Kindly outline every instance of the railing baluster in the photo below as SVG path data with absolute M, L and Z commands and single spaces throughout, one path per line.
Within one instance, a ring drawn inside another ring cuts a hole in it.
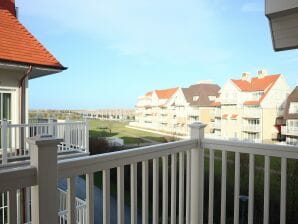
M 8 219 L 8 223 L 17 223 L 17 203 L 16 192 L 15 190 L 11 190 L 10 192 L 9 190 L 8 197 L 8 212 L 9 214 Z
M 209 197 L 208 214 L 208 222 L 209 224 L 213 224 L 213 220 L 214 202 L 214 151 L 213 149 L 209 149 Z
M 131 163 L 131 169 L 130 167 L 131 175 L 131 209 L 131 224 L 137 224 L 137 163 L 133 163 L 132 165 Z
M 159 222 L 159 160 L 160 159 L 157 158 L 153 159 L 153 205 L 152 210 L 153 208 L 153 224 L 158 224 Z
M 226 190 L 227 172 L 227 153 L 226 151 L 222 151 L 222 170 L 221 187 L 221 215 L 220 222 L 221 224 L 225 224 L 226 222 Z
M 269 156 L 265 156 L 264 174 L 264 211 L 263 224 L 269 224 L 269 212 L 270 188 L 270 158 Z
M 254 208 L 254 182 L 255 158 L 253 154 L 249 154 L 249 192 L 248 209 L 248 224 L 253 224 Z
M 190 183 L 191 167 L 191 155 L 190 151 L 187 151 L 186 156 L 186 224 L 190 224 L 190 187 L 191 181 Z
M 177 161 L 176 154 L 172 154 L 171 157 L 171 224 L 176 224 L 176 201 L 177 177 Z
M 93 224 L 94 222 L 94 174 L 92 173 L 88 173 L 90 174 L 86 174 L 86 202 L 87 208 L 86 206 L 87 214 L 87 224 Z
M 103 180 L 103 224 L 110 224 L 110 170 L 103 170 L 102 174 Z
M 162 223 L 164 224 L 168 224 L 168 156 L 165 156 L 163 157 L 162 158 L 163 163 L 162 161 L 163 168 L 162 166 L 163 178 L 163 191 L 162 210 Z
M 75 183 L 75 177 L 69 177 L 71 178 L 67 178 L 67 188 L 68 186 L 67 193 L 67 211 L 68 209 L 67 223 L 73 224 L 76 223 L 76 208 L 75 204 L 76 200 L 75 201 L 76 196 Z
M 287 158 L 283 157 L 281 159 L 281 191 L 280 195 L 281 199 L 280 200 L 280 224 L 285 224 L 286 222 L 286 204 L 287 180 Z
M 8 131 L 7 122 L 8 121 L 4 120 L 0 123 L 2 124 L 1 133 L 1 140 L 2 146 L 1 144 L 2 152 L 2 164 L 6 164 L 8 159 L 7 146 L 7 135 Z
M 179 216 L 178 218 L 179 224 L 183 224 L 185 219 L 184 214 L 185 214 L 184 205 L 184 192 L 185 194 L 184 186 L 185 182 L 184 173 L 185 172 L 184 165 L 184 152 L 180 152 L 179 155 L 179 209 L 178 207 L 179 212 Z
M 123 224 L 124 222 L 124 166 L 120 166 L 118 167 L 117 168 L 117 223 L 119 224 Z
M 240 186 L 240 154 L 239 152 L 235 152 L 235 177 L 234 194 L 234 224 L 238 224 L 239 222 L 239 204 Z
M 148 211 L 148 161 L 143 161 L 142 164 L 142 222 L 143 224 L 147 224 L 148 222 L 148 216 L 149 218 Z

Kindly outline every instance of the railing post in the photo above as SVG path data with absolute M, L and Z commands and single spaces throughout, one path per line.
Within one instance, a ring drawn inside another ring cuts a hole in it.
M 88 119 L 85 119 L 85 132 L 84 130 L 85 134 L 85 145 L 86 149 L 85 149 L 88 154 L 89 152 L 89 128 Z
M 1 144 L 2 152 L 2 164 L 6 164 L 8 159 L 7 150 L 8 147 L 7 146 L 8 127 L 8 123 L 6 119 L 3 119 L 1 123 L 1 140 L 2 146 Z
M 55 136 L 54 135 L 54 129 L 53 118 L 49 118 L 48 121 L 49 125 L 48 130 L 49 135 Z
M 191 176 L 190 185 L 191 183 L 190 191 L 191 195 L 190 196 L 190 223 L 203 224 L 203 219 L 204 197 L 204 150 L 201 146 L 201 141 L 204 137 L 204 129 L 206 125 L 202 123 L 197 122 L 189 125 L 190 129 L 190 133 L 191 139 L 198 139 L 198 146 L 191 150 Z
M 50 224 L 57 223 L 58 217 L 58 206 L 57 199 L 58 201 L 57 188 L 57 145 L 63 140 L 58 138 L 36 136 L 28 139 L 27 141 L 31 152 L 30 161 L 30 165 L 36 167 L 37 171 L 36 177 L 37 181 L 37 184 L 31 188 L 31 198 L 32 224 Z

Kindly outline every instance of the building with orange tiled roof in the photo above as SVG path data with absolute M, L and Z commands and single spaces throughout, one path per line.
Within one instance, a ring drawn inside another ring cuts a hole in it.
M 215 118 L 214 127 L 212 131 L 212 135 L 225 139 L 229 139 L 242 140 L 256 142 L 272 142 L 272 140 L 276 139 L 279 133 L 278 129 L 276 126 L 276 119 L 280 116 L 285 105 L 286 100 L 290 90 L 286 81 L 281 74 L 270 75 L 264 70 L 260 70 L 255 77 L 250 77 L 249 73 L 243 73 L 241 79 L 232 79 L 227 81 L 220 91 L 220 96 L 214 104 L 214 108 Z
M 139 97 L 136 107 L 136 120 L 130 124 L 133 126 L 160 131 L 176 135 L 183 135 L 185 136 L 189 134 L 189 124 L 199 121 L 205 123 L 210 123 L 213 118 L 211 112 L 213 109 L 212 105 L 218 94 L 220 88 L 217 84 L 203 83 L 199 83 L 186 88 L 178 88 L 180 87 L 152 91 L 147 93 L 143 96 Z M 209 125 L 204 131 L 209 132 Z
M 1 89 L 0 91 L 0 102 L 1 111 L 7 111 L 2 114 L 0 120 L 6 119 L 12 123 L 26 123 L 28 119 L 28 99 L 27 95 L 28 89 L 28 80 L 35 78 L 60 72 L 66 69 L 18 20 L 16 13 L 15 0 L 1 0 L 0 4 L 0 82 Z

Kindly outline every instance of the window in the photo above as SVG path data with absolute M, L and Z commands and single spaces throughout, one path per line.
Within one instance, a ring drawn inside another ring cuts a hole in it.
M 193 96 L 193 101 L 198 101 L 199 100 L 199 96 Z
M 291 102 L 290 104 L 289 113 L 291 114 L 298 113 L 298 102 Z
M 0 121 L 3 121 L 5 119 L 9 121 L 11 120 L 11 94 L 9 93 L 0 93 Z
M 209 101 L 215 101 L 216 100 L 216 96 L 209 96 L 208 99 L 209 97 Z

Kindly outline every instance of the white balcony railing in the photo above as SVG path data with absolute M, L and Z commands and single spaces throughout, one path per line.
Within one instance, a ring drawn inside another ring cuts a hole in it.
M 260 109 L 244 109 L 243 112 L 243 117 L 246 118 L 261 118 L 262 114 L 262 110 Z
M 57 161 L 57 150 L 52 150 L 61 139 L 30 139 L 31 159 L 31 166 L 11 169 L 8 168 L 0 171 L 0 192 L 9 192 L 8 200 L 9 206 L 7 215 L 10 223 L 17 223 L 19 211 L 16 201 L 16 190 L 31 186 L 32 203 L 32 224 L 48 224 L 57 223 L 57 204 L 54 196 L 57 191 L 57 179 L 67 178 L 67 223 L 78 223 L 76 208 L 75 194 L 76 186 L 75 177 L 85 175 L 86 183 L 86 210 L 85 214 L 87 224 L 95 223 L 94 214 L 94 194 L 94 172 L 100 172 L 102 180 L 102 218 L 102 223 L 110 223 L 111 214 L 110 205 L 110 169 L 117 169 L 117 196 L 116 223 L 124 223 L 125 219 L 124 198 L 124 179 L 129 177 L 130 213 L 131 223 L 137 223 L 138 205 L 139 200 L 137 192 L 141 190 L 142 224 L 150 223 L 159 223 L 160 217 L 163 223 L 185 223 L 189 224 L 214 223 L 215 216 L 220 216 L 220 223 L 225 223 L 227 219 L 227 192 L 228 188 L 227 181 L 227 176 L 232 173 L 234 186 L 228 190 L 234 190 L 233 217 L 234 223 L 239 223 L 240 211 L 240 184 L 248 184 L 248 200 L 247 223 L 253 223 L 255 217 L 255 175 L 256 169 L 264 174 L 264 183 L 262 191 L 263 199 L 257 201 L 262 204 L 262 219 L 264 223 L 269 223 L 269 211 L 276 208 L 269 207 L 270 202 L 271 184 L 270 177 L 272 173 L 270 161 L 279 157 L 281 165 L 279 173 L 280 179 L 280 199 L 279 204 L 280 216 L 280 223 L 286 223 L 287 181 L 287 165 L 289 161 L 298 160 L 298 151 L 296 147 L 237 142 L 211 139 L 204 138 L 204 125 L 195 124 L 191 126 L 191 140 L 163 144 L 80 158 Z M 248 183 L 240 174 L 240 167 L 242 170 L 244 161 L 240 159 L 242 155 L 248 155 Z M 215 186 L 218 190 L 215 180 L 215 175 L 217 171 L 221 172 L 221 181 L 219 192 L 215 192 Z M 264 157 L 264 167 L 255 168 L 259 162 L 259 158 L 255 163 L 256 157 Z M 214 210 L 217 197 L 220 197 L 218 210 Z M 221 160 L 221 169 L 217 170 L 216 160 Z M 149 195 L 152 199 L 152 214 L 149 208 Z M 228 170 L 228 163 L 233 162 L 233 170 Z M 152 183 L 152 193 L 149 194 L 149 183 Z M 149 182 L 149 174 L 152 170 L 152 182 Z M 204 160 L 208 160 L 208 170 L 204 164 Z M 138 180 L 138 173 L 142 174 L 140 184 Z M 128 167 L 130 175 L 125 175 L 125 171 Z M 160 178 L 162 189 L 158 187 Z M 204 204 L 204 195 L 208 202 Z M 205 175 L 209 176 L 207 184 Z M 57 173 L 52 171 L 57 169 Z M 161 173 L 159 168 L 161 164 Z
M 82 152 L 89 152 L 89 148 L 88 144 L 89 140 L 89 132 L 88 125 L 87 121 L 73 122 L 64 122 L 60 123 L 54 122 L 50 119 L 48 123 L 40 123 L 18 124 L 11 124 L 6 121 L 2 121 L 0 128 L 1 130 L 0 155 L 1 163 L 6 164 L 11 161 L 19 160 L 23 158 L 28 157 L 30 153 L 28 145 L 26 142 L 26 138 L 31 137 L 45 135 L 50 135 L 54 137 L 63 139 L 58 146 L 58 151 L 61 152 L 77 151 Z
M 260 125 L 245 125 L 242 127 L 242 131 L 249 132 L 260 132 L 261 130 L 261 129 Z
M 281 128 L 281 132 L 283 135 L 298 136 L 298 127 L 292 127 L 286 126 L 282 126 Z

